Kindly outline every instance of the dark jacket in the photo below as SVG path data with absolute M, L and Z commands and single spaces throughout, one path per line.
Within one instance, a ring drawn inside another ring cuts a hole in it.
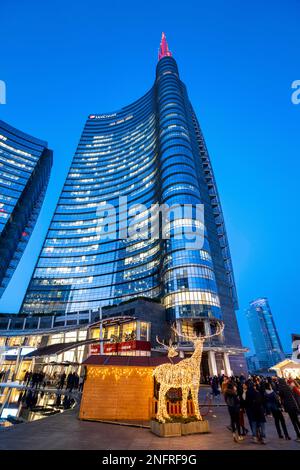
M 257 390 L 253 388 L 249 388 L 246 394 L 246 400 L 247 406 L 250 411 L 252 420 L 256 422 L 265 422 L 264 401 L 262 394 Z
M 276 394 L 274 390 L 268 391 L 270 390 L 266 390 L 264 395 L 265 405 L 267 413 L 279 411 L 281 407 L 280 399 L 278 395 Z
M 284 379 L 279 379 L 278 390 L 279 388 L 279 394 L 283 404 L 285 411 L 289 413 L 296 413 L 300 412 L 299 407 L 295 398 L 292 391 L 285 381 Z
M 224 395 L 225 401 L 228 407 L 234 409 L 238 410 L 240 407 L 240 402 L 239 398 L 237 394 L 234 390 L 227 389 Z

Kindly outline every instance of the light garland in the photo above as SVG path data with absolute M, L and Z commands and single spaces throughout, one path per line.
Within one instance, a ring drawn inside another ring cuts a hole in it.
M 119 366 L 112 367 L 114 366 L 99 366 L 97 367 L 88 367 L 88 378 L 100 378 L 103 380 L 109 377 L 117 381 L 121 379 L 127 379 L 133 375 L 136 375 L 144 378 L 152 376 L 152 369 L 148 367 L 135 367 L 126 366 L 124 367 Z

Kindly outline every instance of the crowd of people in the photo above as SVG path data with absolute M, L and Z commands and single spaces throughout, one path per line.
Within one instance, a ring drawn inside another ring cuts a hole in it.
M 77 372 L 70 372 L 67 376 L 65 372 L 63 372 L 60 376 L 58 380 L 58 389 L 63 389 L 64 387 L 71 392 L 75 389 L 81 391 L 83 386 L 84 379 L 77 374 Z
M 84 375 L 79 376 L 76 371 L 72 371 L 67 374 L 63 371 L 60 375 L 56 372 L 51 376 L 47 374 L 42 370 L 33 372 L 28 370 L 24 374 L 22 380 L 23 384 L 29 387 L 37 389 L 44 388 L 47 386 L 53 386 L 60 390 L 64 389 L 70 391 L 77 390 L 82 393 L 85 377 Z M 11 369 L 2 369 L 0 372 L 0 382 L 6 382 L 9 380 L 11 373 Z
M 279 439 L 291 440 L 288 430 L 283 412 L 287 413 L 294 428 L 296 436 L 296 441 L 300 443 L 300 380 L 286 379 L 275 377 L 249 376 L 248 378 L 242 375 L 239 377 L 227 377 L 223 375 L 211 378 L 210 383 L 213 397 L 218 397 L 222 394 L 228 409 L 230 420 L 230 426 L 227 427 L 233 432 L 233 438 L 235 442 L 240 442 L 244 440 L 249 431 L 246 426 L 245 415 L 247 418 L 253 442 L 264 444 L 266 443 L 266 417 L 273 417 L 274 422 Z
M 84 377 L 79 377 L 76 371 L 68 373 L 68 376 L 64 371 L 60 374 L 55 373 L 52 377 L 46 375 L 45 372 L 41 371 L 36 372 L 26 371 L 23 379 L 23 383 L 27 386 L 38 389 L 39 388 L 53 385 L 60 390 L 64 389 L 70 392 L 74 390 L 82 391 L 84 381 Z
M 30 385 L 33 388 L 38 388 L 45 387 L 46 385 L 46 375 L 43 371 L 35 372 L 26 371 L 23 382 L 28 386 Z
M 18 400 L 19 405 L 21 403 L 25 406 L 30 410 L 34 410 L 40 398 L 43 398 L 45 392 L 37 390 L 29 389 L 20 393 Z M 58 394 L 55 401 L 54 406 L 58 408 L 69 409 L 74 405 L 75 401 L 72 397 L 67 394 L 63 396 Z

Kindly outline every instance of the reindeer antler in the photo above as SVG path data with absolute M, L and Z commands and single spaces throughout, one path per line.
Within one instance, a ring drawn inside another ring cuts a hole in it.
M 217 321 L 217 327 L 216 332 L 210 335 L 202 336 L 203 339 L 209 339 L 215 336 L 219 336 L 224 330 L 225 326 L 223 322 Z
M 186 335 L 185 335 L 181 333 L 180 334 L 174 325 L 171 327 L 171 328 L 175 334 L 179 337 L 183 337 L 185 338 L 188 336 Z
M 171 338 L 169 341 L 169 346 L 168 346 L 163 342 L 160 341 L 157 335 L 156 337 L 156 341 L 168 351 L 168 357 L 170 358 L 174 357 L 178 355 L 178 353 L 175 346 L 173 344 Z

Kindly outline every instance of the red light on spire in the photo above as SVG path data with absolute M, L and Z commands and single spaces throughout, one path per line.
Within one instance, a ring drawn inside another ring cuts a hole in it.
M 158 55 L 158 60 L 159 60 L 164 57 L 169 56 L 171 57 L 172 55 L 171 51 L 169 50 L 168 45 L 165 34 L 163 31 Z

